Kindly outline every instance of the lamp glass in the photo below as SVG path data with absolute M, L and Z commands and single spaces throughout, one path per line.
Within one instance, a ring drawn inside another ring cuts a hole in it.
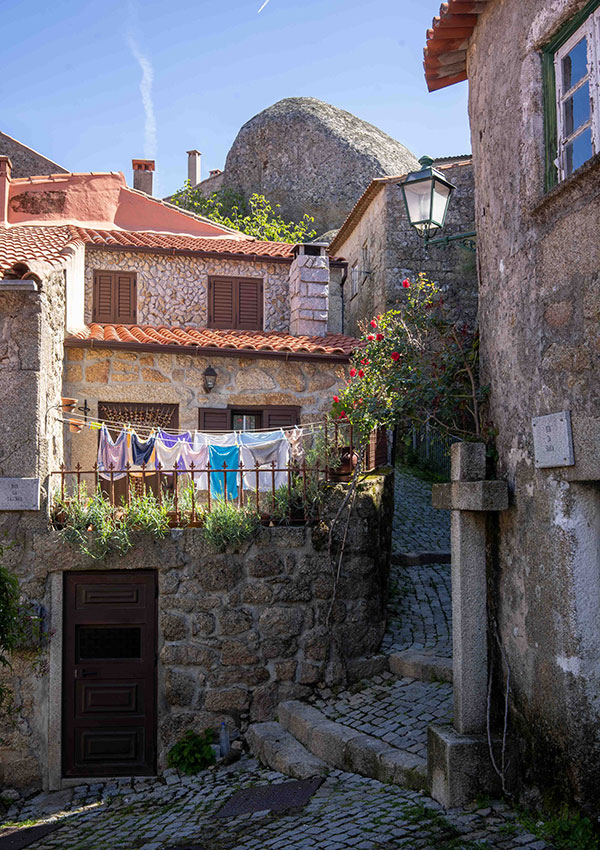
M 401 185 L 407 212 L 410 224 L 423 236 L 428 236 L 432 231 L 442 227 L 445 221 L 451 194 L 455 187 L 437 170 L 432 167 L 434 161 L 427 157 L 422 157 L 420 161 L 423 166 L 420 171 L 410 173 Z
M 203 374 L 204 380 L 204 386 L 206 391 L 209 392 L 213 389 L 216 383 L 217 374 L 215 370 L 209 365 Z

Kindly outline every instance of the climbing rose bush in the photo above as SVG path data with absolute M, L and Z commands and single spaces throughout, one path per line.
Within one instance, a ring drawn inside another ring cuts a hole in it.
M 481 406 L 488 391 L 478 383 L 478 337 L 465 323 L 456 321 L 449 315 L 439 288 L 422 273 L 414 280 L 404 279 L 402 298 L 397 307 L 364 323 L 361 347 L 355 352 L 345 387 L 332 400 L 332 414 L 334 418 L 351 423 L 359 439 L 366 440 L 374 428 L 429 422 L 446 432 L 465 438 L 484 438 L 487 426 L 482 427 Z

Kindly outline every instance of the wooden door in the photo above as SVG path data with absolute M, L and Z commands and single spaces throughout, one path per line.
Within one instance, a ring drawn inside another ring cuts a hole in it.
M 156 725 L 156 702 L 157 580 L 155 570 L 138 570 L 126 572 L 108 571 L 66 573 L 64 581 L 63 728 L 63 771 L 65 776 L 90 776 L 142 775 L 155 773 Z

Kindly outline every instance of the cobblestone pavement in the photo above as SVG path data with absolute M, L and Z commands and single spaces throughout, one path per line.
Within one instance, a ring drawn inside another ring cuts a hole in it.
M 85 804 L 93 807 L 62 813 L 62 828 L 31 846 L 31 850 L 166 850 L 170 848 L 201 850 L 397 850 L 402 847 L 414 850 L 545 850 L 550 845 L 523 830 L 514 813 L 503 803 L 484 803 L 467 810 L 444 810 L 426 795 L 339 771 L 330 774 L 304 809 L 276 814 L 267 811 L 220 820 L 214 814 L 237 789 L 254 785 L 289 781 L 287 777 L 258 767 L 255 761 L 245 757 L 235 765 L 205 772 L 196 777 L 179 778 L 174 772 L 167 772 L 164 779 L 136 780 L 133 787 L 125 783 L 75 789 L 73 797 L 76 807 Z
M 392 652 L 410 648 L 445 657 L 452 657 L 450 564 L 436 564 L 405 567 L 392 564 L 390 568 L 390 594 L 388 604 L 388 623 L 381 650 L 388 654 Z
M 431 723 L 449 723 L 452 718 L 452 685 L 444 683 L 427 683 L 408 678 L 396 679 L 390 672 L 368 679 L 332 698 L 322 698 L 314 700 L 314 705 L 330 719 L 380 739 L 391 745 L 412 753 L 427 760 L 427 726 Z
M 450 521 L 449 512 L 435 509 L 431 503 L 431 484 L 412 475 L 398 465 L 395 470 L 395 508 L 393 526 L 393 552 L 442 551 L 450 551 Z

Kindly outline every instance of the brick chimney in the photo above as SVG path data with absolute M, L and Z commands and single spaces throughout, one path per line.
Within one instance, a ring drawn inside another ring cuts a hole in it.
M 290 313 L 290 335 L 326 336 L 328 330 L 329 290 L 330 270 L 326 243 L 308 243 L 298 245 L 294 248 L 296 256 L 290 268 L 289 281 Z
M 9 156 L 0 156 L 0 224 L 6 224 L 8 220 L 8 206 L 12 165 Z
M 197 150 L 187 151 L 188 157 L 188 179 L 192 187 L 201 182 L 201 153 Z
M 155 160 L 132 159 L 133 177 L 133 184 L 134 188 L 143 192 L 149 195 L 153 195 L 153 173 L 155 169 Z

